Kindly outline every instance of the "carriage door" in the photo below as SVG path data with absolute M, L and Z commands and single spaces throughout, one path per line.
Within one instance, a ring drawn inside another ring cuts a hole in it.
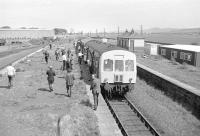
M 122 55 L 117 55 L 115 56 L 114 57 L 115 60 L 114 65 L 114 69 L 115 71 L 114 74 L 115 72 L 114 77 L 114 82 L 123 82 L 123 78 L 124 64 L 124 56 Z

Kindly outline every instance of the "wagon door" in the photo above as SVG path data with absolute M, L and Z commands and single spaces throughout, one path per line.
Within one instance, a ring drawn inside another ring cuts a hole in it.
M 123 77 L 124 79 L 123 75 L 124 69 L 124 55 L 115 55 L 114 58 L 114 72 L 115 70 L 114 78 L 114 82 L 123 82 Z

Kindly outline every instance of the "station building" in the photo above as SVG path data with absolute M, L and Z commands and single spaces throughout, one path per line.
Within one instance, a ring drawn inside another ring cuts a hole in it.
M 134 31 L 130 31 L 132 32 L 126 32 L 123 34 L 117 37 L 117 46 L 127 49 L 130 51 L 133 51 L 141 49 L 143 50 L 144 46 L 144 37 L 143 37 L 139 35 L 134 34 Z
M 18 42 L 27 41 L 31 39 L 36 39 L 46 37 L 54 37 L 55 35 L 55 33 L 53 29 L 52 30 L 50 29 L 0 29 L 0 39 L 4 39 L 8 42 Z
M 159 49 L 159 54 L 164 57 L 168 59 L 172 59 L 172 58 L 176 60 L 177 62 L 182 63 L 184 62 L 191 65 L 195 66 L 200 67 L 200 46 L 190 45 L 177 44 L 175 45 L 170 45 L 160 46 Z

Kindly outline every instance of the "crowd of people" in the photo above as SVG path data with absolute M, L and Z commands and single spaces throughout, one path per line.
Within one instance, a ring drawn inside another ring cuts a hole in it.
M 58 48 L 55 50 L 55 60 L 58 61 L 62 60 L 61 70 L 65 72 L 62 73 L 65 73 L 64 77 L 66 84 L 66 89 L 68 98 L 69 97 L 71 97 L 72 87 L 73 87 L 75 78 L 73 72 L 72 74 L 72 69 L 73 55 L 70 49 L 67 50 Z M 96 79 L 95 75 L 92 75 L 92 81 L 90 89 L 92 92 L 94 100 L 94 108 L 92 109 L 96 110 L 98 105 L 98 96 L 100 92 L 100 85 L 98 79 Z M 56 72 L 54 70 L 53 66 L 49 66 L 47 71 L 46 72 L 49 89 L 50 92 L 54 91 L 53 85 L 54 83 L 54 77 L 56 76 Z M 7 67 L 8 85 L 9 88 L 13 87 L 13 80 L 16 74 L 14 66 L 10 65 Z M 50 54 L 47 49 L 44 49 L 43 52 L 45 63 L 48 64 L 49 62 Z M 77 55 L 79 64 L 81 65 L 84 57 L 84 54 L 83 54 L 80 49 Z M 52 45 L 49 45 L 50 50 L 52 49 Z

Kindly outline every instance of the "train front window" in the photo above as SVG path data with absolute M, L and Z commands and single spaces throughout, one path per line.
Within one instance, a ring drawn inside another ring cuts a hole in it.
M 115 71 L 123 71 L 124 69 L 124 67 L 123 60 L 115 60 Z
M 113 60 L 107 59 L 105 60 L 104 61 L 104 71 L 113 71 Z
M 134 61 L 132 60 L 126 60 L 125 63 L 125 67 L 126 71 L 134 71 Z

